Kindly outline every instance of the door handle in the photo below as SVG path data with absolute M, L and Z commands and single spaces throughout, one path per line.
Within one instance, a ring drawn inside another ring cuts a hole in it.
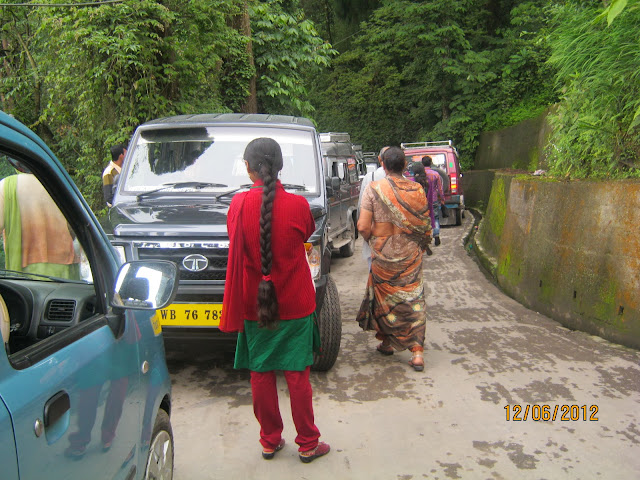
M 70 398 L 66 391 L 60 391 L 53 396 L 45 403 L 44 410 L 44 427 L 46 428 L 53 424 L 63 416 L 70 408 Z

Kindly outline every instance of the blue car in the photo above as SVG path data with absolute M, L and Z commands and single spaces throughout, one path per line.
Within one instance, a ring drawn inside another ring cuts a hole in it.
M 154 312 L 172 303 L 177 289 L 177 269 L 174 263 L 160 260 L 122 263 L 78 189 L 49 148 L 33 132 L 4 112 L 0 112 L 0 228 L 3 240 L 0 252 L 0 324 L 4 348 L 0 355 L 0 462 L 2 479 L 171 479 L 173 470 L 173 436 L 169 417 L 171 410 L 171 384 L 165 360 L 161 326 Z

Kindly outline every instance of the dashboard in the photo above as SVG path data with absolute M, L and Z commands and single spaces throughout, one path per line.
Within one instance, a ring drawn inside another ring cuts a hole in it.
M 81 322 L 93 316 L 96 312 L 96 293 L 93 285 L 84 283 L 51 281 L 45 280 L 15 279 L 0 278 L 0 293 L 6 305 L 10 321 L 10 333 L 8 345 L 9 353 L 15 353 L 38 342 Z

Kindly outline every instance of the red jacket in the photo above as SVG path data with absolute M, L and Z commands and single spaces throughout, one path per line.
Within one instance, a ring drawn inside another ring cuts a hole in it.
M 272 262 L 271 277 L 274 284 L 279 306 L 280 319 L 285 320 L 301 318 L 312 313 L 316 307 L 314 286 L 307 260 L 304 244 L 316 228 L 307 200 L 303 197 L 286 192 L 278 180 L 272 211 Z M 242 331 L 244 320 L 257 321 L 257 290 L 261 280 L 260 229 L 259 223 L 262 200 L 262 182 L 258 180 L 249 191 L 235 195 L 230 206 L 227 223 L 230 240 L 230 248 L 226 279 L 223 312 L 220 329 L 224 331 Z M 235 270 L 243 270 L 241 274 Z

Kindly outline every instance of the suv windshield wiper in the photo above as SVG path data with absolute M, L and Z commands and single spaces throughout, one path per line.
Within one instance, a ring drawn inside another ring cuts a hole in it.
M 156 189 L 138 194 L 136 198 L 139 202 L 141 199 L 156 193 L 162 191 L 172 188 L 190 188 L 199 189 L 211 187 L 219 188 L 223 188 L 229 186 L 225 184 L 210 183 L 206 182 L 176 182 L 174 183 L 170 183 L 164 184 L 160 187 Z
M 217 200 L 221 198 L 232 194 L 244 189 L 250 188 L 253 184 L 244 184 L 239 186 L 239 187 L 226 192 L 224 192 L 215 196 L 216 201 Z
M 293 190 L 299 190 L 306 191 L 307 189 L 307 187 L 303 185 L 289 184 L 282 184 L 283 188 Z

